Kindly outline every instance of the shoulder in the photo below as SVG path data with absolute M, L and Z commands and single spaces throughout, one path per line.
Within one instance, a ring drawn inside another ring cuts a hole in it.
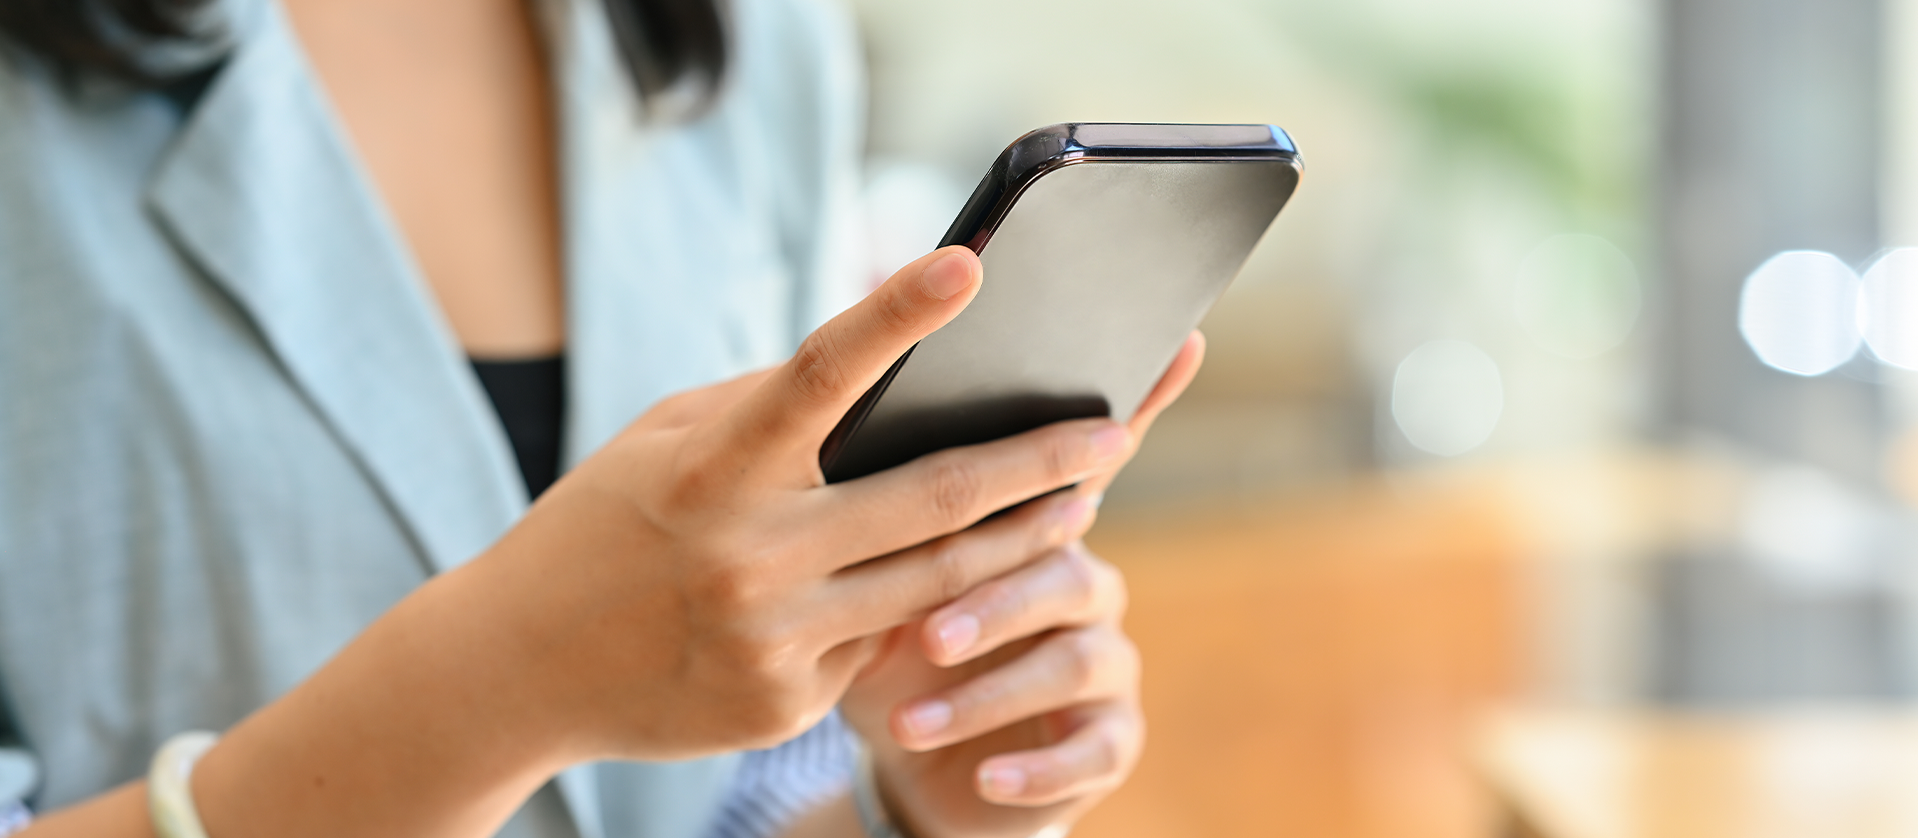
M 782 244 L 805 289 L 796 322 L 801 335 L 858 298 L 865 280 L 859 243 L 857 197 L 866 122 L 863 58 L 850 14 L 835 0 L 737 0 L 735 76 L 724 109 L 737 109 L 743 117 L 726 128 L 742 155 L 763 161 Z
M 858 61 L 856 30 L 848 9 L 834 0 L 738 0 L 731 4 L 739 69 L 749 82 L 764 80 L 760 75 L 769 71 L 789 82 L 812 83 L 856 80 Z M 852 74 L 848 77 L 834 78 L 839 74 Z

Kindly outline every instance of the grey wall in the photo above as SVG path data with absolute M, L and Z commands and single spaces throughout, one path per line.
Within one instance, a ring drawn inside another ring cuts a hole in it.
M 1672 431 L 1704 430 L 1769 454 L 1809 462 L 1861 481 L 1877 482 L 1882 426 L 1875 387 L 1838 372 L 1810 380 L 1762 367 L 1736 331 L 1737 299 L 1743 278 L 1771 254 L 1788 249 L 1827 250 L 1856 265 L 1877 250 L 1880 122 L 1880 0 L 1665 0 L 1661 196 L 1664 303 L 1664 420 Z M 1856 361 L 1850 371 L 1871 371 Z
M 1760 365 L 1736 331 L 1738 297 L 1744 277 L 1772 254 L 1787 249 L 1824 249 L 1857 266 L 1878 249 L 1882 0 L 1664 0 L 1660 201 L 1661 270 L 1658 368 L 1661 431 L 1674 442 L 1704 438 L 1730 444 L 1757 463 L 1807 463 L 1875 492 L 1886 434 L 1871 362 L 1862 359 L 1820 378 L 1799 378 Z M 1768 578 L 1732 544 L 1698 546 L 1664 561 L 1657 576 L 1654 694 L 1679 703 L 1736 703 L 1810 697 L 1868 697 L 1895 693 L 1899 683 L 1890 595 L 1882 591 L 1806 592 Z

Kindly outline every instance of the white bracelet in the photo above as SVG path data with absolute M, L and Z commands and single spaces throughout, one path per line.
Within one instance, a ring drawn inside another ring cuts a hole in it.
M 148 777 L 149 812 L 152 824 L 159 838 L 208 838 L 197 813 L 189 781 L 194 764 L 217 742 L 218 734 L 202 731 L 191 731 L 171 737 L 154 756 Z

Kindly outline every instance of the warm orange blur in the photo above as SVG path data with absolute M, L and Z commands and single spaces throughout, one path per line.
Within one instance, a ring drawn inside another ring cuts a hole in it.
M 1128 571 L 1135 599 L 1128 627 L 1144 651 L 1149 744 L 1137 776 L 1075 834 L 1086 836 L 1740 836 L 1853 835 L 1864 822 L 1918 838 L 1918 813 L 1874 820 L 1883 800 L 1909 789 L 1844 766 L 1918 764 L 1918 739 L 1887 734 L 1886 755 L 1846 749 L 1918 700 L 1918 346 L 1918 175 L 1918 0 L 1345 0 L 1106 0 L 1096 6 L 999 0 L 851 0 L 867 42 L 873 92 L 866 199 L 876 268 L 902 264 L 934 243 L 991 157 L 1020 132 L 1060 121 L 1276 122 L 1297 140 L 1306 164 L 1302 187 L 1206 322 L 1208 364 L 1111 490 L 1093 546 Z M 1809 701 L 1837 715 L 1832 726 L 1797 727 L 1790 713 Z M 1595 767 L 1579 761 L 1592 752 L 1678 755 Z M 1770 810 L 1801 795 L 1822 795 L 1812 809 Z M 1771 749 L 1780 731 L 1804 749 Z M 1658 793 L 1619 797 L 1617 784 Z
M 1399 493 L 1375 485 L 1306 500 L 1277 501 L 1239 513 L 1116 516 L 1096 530 L 1091 546 L 1126 570 L 1134 598 L 1127 624 L 1146 660 L 1145 697 L 1152 738 L 1136 777 L 1074 834 L 1092 838 L 1302 835 L 1461 838 L 1486 834 L 1492 809 L 1466 766 L 1473 718 L 1518 687 L 1521 665 L 1517 540 L 1500 496 L 1489 488 Z

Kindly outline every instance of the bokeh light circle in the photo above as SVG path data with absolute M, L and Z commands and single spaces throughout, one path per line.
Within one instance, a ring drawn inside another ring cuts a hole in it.
M 1504 406 L 1502 382 L 1496 363 L 1473 344 L 1457 340 L 1436 340 L 1421 345 L 1399 363 L 1393 381 L 1391 409 L 1395 422 L 1408 440 L 1419 449 L 1442 456 L 1457 456 L 1480 446 L 1496 427 Z
M 1771 257 L 1746 279 L 1741 296 L 1739 312 L 1739 330 L 1760 361 L 1779 370 L 1805 376 L 1820 375 L 1846 362 L 1855 354 L 1862 341 L 1859 329 L 1859 277 L 1846 263 L 1831 254 L 1818 251 L 1786 251 Z
M 1549 238 L 1533 249 L 1521 265 L 1515 290 L 1515 313 L 1520 324 L 1537 345 L 1558 355 L 1578 359 L 1594 357 L 1621 344 L 1634 329 L 1641 307 L 1641 290 L 1637 270 L 1631 259 L 1605 238 L 1590 235 L 1564 234 Z
M 1918 248 L 1901 248 L 1888 252 L 1875 261 L 1865 273 L 1862 282 L 1861 330 L 1865 341 L 1879 360 L 1904 369 L 1918 369 Z

